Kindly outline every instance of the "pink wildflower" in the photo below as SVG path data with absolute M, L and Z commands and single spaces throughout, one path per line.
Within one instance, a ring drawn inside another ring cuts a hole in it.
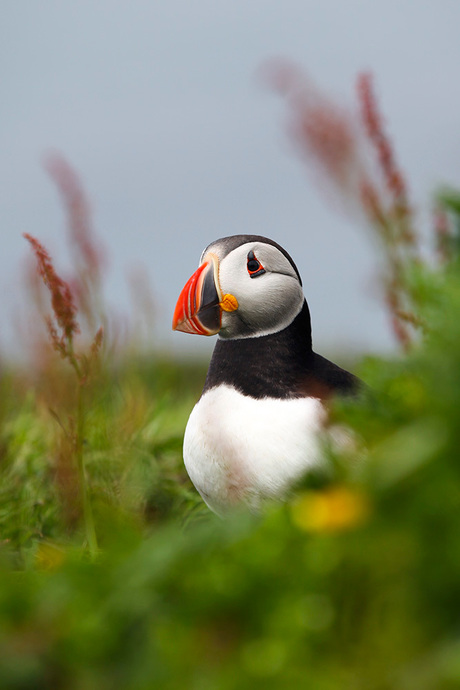
M 407 192 L 404 178 L 396 163 L 395 157 L 391 143 L 383 129 L 383 124 L 373 89 L 372 78 L 370 74 L 364 73 L 358 76 L 357 88 L 363 122 L 367 134 L 376 151 L 387 190 L 393 198 L 394 203 L 407 212 Z
M 56 153 L 46 159 L 45 167 L 60 191 L 66 207 L 72 239 L 81 256 L 87 270 L 93 279 L 99 275 L 102 261 L 101 252 L 94 244 L 93 239 L 94 232 L 92 226 L 89 204 L 77 174 L 65 159 Z
M 284 62 L 278 61 L 269 66 L 268 74 L 271 85 L 285 97 L 290 108 L 290 133 L 295 143 L 307 159 L 312 159 L 322 172 L 325 179 L 334 182 L 337 191 L 347 194 L 353 193 L 352 187 L 359 167 L 359 154 L 355 129 L 350 113 L 330 99 L 322 92 L 295 66 Z
M 64 346 L 62 338 L 71 339 L 73 335 L 79 332 L 79 328 L 76 318 L 76 308 L 71 291 L 69 286 L 56 272 L 49 254 L 40 242 L 29 234 L 25 233 L 24 236 L 30 244 L 34 252 L 38 265 L 38 271 L 50 293 L 53 312 L 57 323 L 63 332 L 63 337 L 59 339 L 56 329 L 51 320 L 47 320 L 48 329 L 52 340 L 55 347 L 61 351 Z

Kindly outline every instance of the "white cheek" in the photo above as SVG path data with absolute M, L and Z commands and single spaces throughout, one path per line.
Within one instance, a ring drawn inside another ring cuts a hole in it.
M 231 313 L 224 313 L 222 317 L 222 337 L 250 337 L 255 335 L 260 336 L 275 333 L 287 327 L 301 311 L 304 300 L 302 288 L 296 279 L 282 274 L 268 273 L 252 279 L 247 275 L 237 277 L 233 275 L 227 276 L 220 282 L 223 293 L 229 292 L 235 295 L 239 304 L 238 311 Z M 241 323 L 245 324 L 251 332 L 247 333 L 240 332 L 238 327 Z
M 274 247 L 261 243 L 248 243 L 240 246 L 221 259 L 219 267 L 219 282 L 223 294 L 232 294 L 237 298 L 239 306 L 235 312 L 224 312 L 222 316 L 222 327 L 219 335 L 223 338 L 245 338 L 273 334 L 287 327 L 302 310 L 304 299 L 302 288 L 297 275 L 286 257 Z M 256 257 L 265 268 L 267 272 L 255 277 L 250 277 L 247 268 L 248 251 L 253 251 Z

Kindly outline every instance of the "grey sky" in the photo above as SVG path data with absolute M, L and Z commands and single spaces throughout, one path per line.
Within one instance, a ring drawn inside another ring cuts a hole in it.
M 442 181 L 460 186 L 460 97 L 458 88 L 460 4 L 457 0 L 302 0 L 162 1 L 81 0 L 77 2 L 16 0 L 2 2 L 0 29 L 0 225 L 3 240 L 0 258 L 0 285 L 4 298 L 0 307 L 1 341 L 9 338 L 11 316 L 26 245 L 21 232 L 33 233 L 45 242 L 61 266 L 65 267 L 62 211 L 52 184 L 40 165 L 43 154 L 52 149 L 60 150 L 79 172 L 90 197 L 99 234 L 110 250 L 109 299 L 122 310 L 127 308 L 125 270 L 142 262 L 148 269 L 159 308 L 157 317 L 158 337 L 174 350 L 213 346 L 213 341 L 169 333 L 172 310 L 180 289 L 196 266 L 203 247 L 220 236 L 244 232 L 268 235 L 285 246 L 299 266 L 312 316 L 316 347 L 330 351 L 342 345 L 375 350 L 388 347 L 392 340 L 379 300 L 374 249 L 364 228 L 330 208 L 293 152 L 284 131 L 285 113 L 280 98 L 262 86 L 256 75 L 262 63 L 274 56 L 284 56 L 302 64 L 321 87 L 352 104 L 356 73 L 370 69 L 375 76 L 380 102 L 424 227 L 428 222 L 430 192 Z

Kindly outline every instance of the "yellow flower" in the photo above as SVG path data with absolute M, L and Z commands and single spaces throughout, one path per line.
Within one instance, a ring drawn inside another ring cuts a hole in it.
M 322 491 L 304 491 L 293 504 L 291 508 L 292 519 L 297 526 L 303 530 L 314 532 L 332 532 L 349 529 L 361 524 L 368 518 L 370 511 L 369 500 L 363 493 L 351 488 L 338 486 L 328 488 Z
M 35 556 L 37 568 L 41 570 L 52 570 L 50 571 L 58 570 L 62 565 L 65 559 L 65 551 L 61 548 L 53 543 L 43 541 L 39 546 Z

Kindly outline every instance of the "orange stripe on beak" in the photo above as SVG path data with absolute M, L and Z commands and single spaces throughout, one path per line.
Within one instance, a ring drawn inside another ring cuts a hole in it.
M 220 290 L 217 283 L 217 258 L 211 255 L 210 258 L 204 261 L 187 282 L 181 292 L 175 308 L 172 326 L 173 330 L 202 335 L 215 335 L 221 328 Z

